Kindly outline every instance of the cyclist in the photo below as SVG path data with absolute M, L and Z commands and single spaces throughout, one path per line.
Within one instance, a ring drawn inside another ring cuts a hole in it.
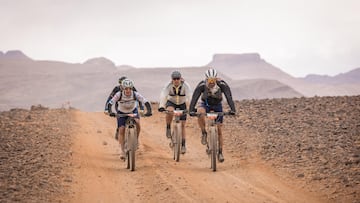
M 223 112 L 222 101 L 222 92 L 226 96 L 227 102 L 231 109 L 229 113 L 231 115 L 235 115 L 235 106 L 233 101 L 231 92 L 230 88 L 226 82 L 222 80 L 217 77 L 217 70 L 210 68 L 205 73 L 206 78 L 198 84 L 194 91 L 190 104 L 190 115 L 195 117 L 196 113 L 200 115 L 198 118 L 198 124 L 201 129 L 202 133 L 202 137 L 201 142 L 203 145 L 207 145 L 207 133 L 205 129 L 205 114 L 211 111 L 218 112 Z M 224 162 L 224 157 L 222 153 L 223 146 L 222 127 L 223 120 L 223 116 L 218 116 L 217 120 L 218 126 L 219 150 L 219 154 L 218 158 L 220 162 Z M 201 100 L 196 110 L 195 106 L 200 96 L 201 96 Z
M 118 91 L 111 99 L 108 103 L 107 108 L 108 106 L 108 112 L 110 116 L 114 117 L 117 115 L 112 112 L 112 105 L 117 102 L 119 103 L 117 113 L 121 114 L 136 113 L 135 119 L 137 128 L 137 135 L 139 138 L 140 128 L 140 118 L 138 113 L 138 109 L 136 103 L 138 101 L 144 103 L 147 110 L 145 116 L 151 116 L 152 112 L 150 103 L 140 94 L 136 91 L 133 90 L 134 86 L 133 81 L 128 79 L 124 79 L 121 84 L 123 89 L 122 91 Z M 125 122 L 128 117 L 126 116 L 124 117 L 117 117 L 117 129 L 118 127 L 117 133 L 120 134 L 119 142 L 121 149 L 120 159 L 125 159 L 124 144 Z
M 118 81 L 119 83 L 119 85 L 115 86 L 112 91 L 108 97 L 106 101 L 104 113 L 107 114 L 108 114 L 108 109 L 107 105 L 108 103 L 112 98 L 118 91 L 122 91 L 123 88 L 122 88 L 121 84 L 124 79 L 128 79 L 127 78 L 126 76 L 121 76 L 123 77 L 120 77 Z M 144 109 L 143 103 L 139 102 L 140 110 L 143 111 Z M 118 139 L 117 134 L 118 136 L 118 132 L 116 130 L 115 137 L 116 141 Z M 115 103 L 115 110 L 118 110 L 118 103 Z M 137 91 L 135 87 L 132 88 L 134 89 L 132 90 Z M 118 131 L 118 128 L 117 129 Z
M 167 83 L 161 92 L 160 97 L 159 107 L 158 112 L 162 112 L 166 110 L 169 111 L 173 111 L 176 109 L 182 110 L 186 110 L 187 105 L 185 104 L 190 102 L 192 93 L 189 84 L 181 77 L 181 73 L 178 71 L 173 71 L 171 74 L 171 81 Z M 186 137 L 185 130 L 186 114 L 183 114 L 180 118 L 181 122 L 182 132 L 182 142 L 181 153 L 184 154 L 186 153 L 186 144 L 185 146 Z M 168 113 L 166 116 L 166 134 L 167 138 L 171 138 L 171 123 L 173 118 L 173 114 Z

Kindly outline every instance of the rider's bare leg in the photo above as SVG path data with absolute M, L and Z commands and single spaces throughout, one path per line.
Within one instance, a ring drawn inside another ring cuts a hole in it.
M 124 126 L 121 126 L 119 130 L 120 134 L 119 139 L 119 143 L 122 151 L 123 153 L 125 149 L 124 148 L 124 142 L 125 128 Z
M 206 131 L 205 130 L 205 112 L 206 114 L 205 108 L 201 107 L 198 107 L 197 109 L 197 113 L 200 114 L 201 114 L 198 118 L 198 124 L 201 129 L 202 132 Z
M 137 131 L 137 138 L 139 138 L 140 133 L 141 129 L 140 120 L 139 119 L 135 119 Z
M 220 122 L 218 125 L 218 134 L 219 148 L 222 149 L 223 149 L 223 144 L 222 129 L 222 125 Z
M 169 124 L 170 126 L 173 118 L 173 114 L 171 113 L 167 113 L 166 116 L 166 121 L 167 127 Z M 174 111 L 174 107 L 173 106 L 169 106 L 165 109 L 168 111 Z
M 186 140 L 186 136 L 185 127 L 186 121 L 184 120 L 181 121 L 182 135 L 182 146 L 183 146 L 187 145 L 185 144 Z
M 184 154 L 186 153 L 186 140 L 185 125 L 186 121 L 184 120 L 182 120 L 181 123 L 182 134 L 181 149 L 181 153 Z
M 205 108 L 201 107 L 200 106 L 197 110 L 197 112 L 201 115 L 198 118 L 198 122 L 199 126 L 201 129 L 201 143 L 204 145 L 208 144 L 207 143 L 207 133 L 205 127 L 205 115 L 206 111 Z
M 223 144 L 222 129 L 222 125 L 220 122 L 218 125 L 218 133 L 219 147 L 219 151 L 218 158 L 219 162 L 224 162 L 223 149 Z
M 181 121 L 182 135 L 182 139 L 186 139 L 186 135 L 185 128 L 186 121 L 184 120 Z
M 167 113 L 166 116 L 166 136 L 167 138 L 171 138 L 171 123 L 173 118 L 173 114 L 171 113 Z M 169 106 L 165 109 L 169 112 L 170 111 L 174 111 L 174 107 L 170 106 Z

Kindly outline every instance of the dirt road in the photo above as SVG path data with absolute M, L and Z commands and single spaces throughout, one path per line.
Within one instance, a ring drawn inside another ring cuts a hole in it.
M 305 191 L 297 187 L 296 180 L 290 180 L 275 175 L 270 167 L 263 164 L 255 155 L 250 159 L 245 159 L 235 152 L 224 151 L 225 162 L 218 165 L 218 172 L 212 172 L 209 167 L 211 162 L 205 152 L 205 148 L 200 142 L 200 135 L 195 118 L 190 118 L 187 127 L 187 153 L 180 158 L 180 162 L 175 162 L 172 158 L 172 152 L 168 145 L 168 141 L 164 134 L 164 115 L 156 112 L 152 117 L 141 118 L 142 131 L 140 136 L 140 147 L 137 153 L 136 162 L 137 160 L 136 171 L 130 172 L 119 158 L 119 144 L 114 140 L 115 120 L 99 112 L 91 113 L 76 111 L 77 128 L 72 149 L 74 172 L 72 202 L 213 202 L 324 202 L 319 195 Z

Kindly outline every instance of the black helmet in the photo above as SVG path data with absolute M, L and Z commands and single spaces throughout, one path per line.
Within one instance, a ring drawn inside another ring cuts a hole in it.
M 171 75 L 171 77 L 172 79 L 177 78 L 181 78 L 181 73 L 178 71 L 173 71 Z
M 118 81 L 119 83 L 120 85 L 124 79 L 128 79 L 127 78 L 126 76 L 121 76 L 123 77 L 120 77 Z

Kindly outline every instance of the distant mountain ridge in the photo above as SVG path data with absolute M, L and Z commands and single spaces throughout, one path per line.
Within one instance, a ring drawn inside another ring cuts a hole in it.
M 32 59 L 25 55 L 22 51 L 16 50 L 10 50 L 5 53 L 4 54 L 1 50 L 0 53 L 0 59 L 5 60 L 32 60 Z
M 52 107 L 57 107 L 66 102 L 71 102 L 71 106 L 87 111 L 101 111 L 104 107 L 106 98 L 112 89 L 117 84 L 118 78 L 125 75 L 134 80 L 136 88 L 150 101 L 158 101 L 161 89 L 170 79 L 170 74 L 175 69 L 171 67 L 153 68 L 138 68 L 128 65 L 117 66 L 110 60 L 104 57 L 97 57 L 89 59 L 83 63 L 70 63 L 55 61 L 40 61 L 34 60 L 19 51 L 9 51 L 5 53 L 0 52 L 0 95 L 0 110 L 6 110 L 10 108 L 22 107 L 26 108 L 34 104 L 40 104 Z M 248 99 L 281 98 L 308 96 L 327 96 L 360 94 L 360 85 L 344 83 L 339 84 L 313 83 L 301 78 L 295 78 L 267 62 L 256 53 L 248 54 L 215 54 L 212 61 L 205 66 L 197 67 L 189 67 L 177 68 L 194 89 L 200 80 L 204 80 L 204 72 L 210 66 L 218 70 L 219 74 L 230 86 L 235 100 Z M 350 73 L 356 80 L 357 74 Z
M 88 59 L 88 60 L 83 63 L 83 64 L 88 65 L 93 65 L 97 66 L 95 65 L 102 66 L 110 66 L 115 67 L 115 63 L 108 59 L 104 57 L 98 57 L 96 58 Z
M 310 74 L 308 75 L 304 78 L 303 79 L 309 82 L 315 83 L 330 84 L 340 84 L 347 83 L 354 84 L 352 83 L 359 84 L 360 82 L 360 67 L 358 68 L 357 68 L 345 73 L 341 73 L 332 77 L 331 76 L 323 75 Z
M 249 54 L 215 54 L 212 61 L 207 65 L 215 68 L 223 73 L 232 79 L 240 80 L 249 79 L 257 79 L 276 80 L 291 87 L 305 96 L 329 96 L 352 95 L 356 95 L 360 94 L 360 86 L 349 81 L 360 81 L 360 77 L 356 74 L 358 72 L 352 72 L 346 75 L 346 77 L 331 77 L 332 83 L 326 82 L 310 82 L 303 78 L 295 78 L 269 63 L 262 59 L 258 53 L 251 53 Z

